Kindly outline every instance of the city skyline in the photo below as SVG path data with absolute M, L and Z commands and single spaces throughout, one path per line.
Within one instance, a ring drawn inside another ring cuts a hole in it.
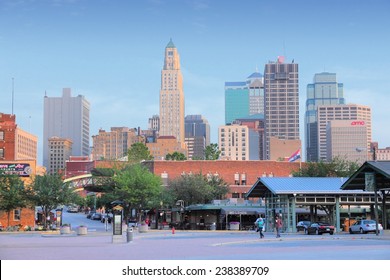
M 382 33 L 383 28 L 390 25 L 388 15 L 390 4 L 384 0 L 375 0 L 371 2 L 341 1 L 334 0 L 309 6 L 305 1 L 295 1 L 293 6 L 289 1 L 280 1 L 276 4 L 268 1 L 247 1 L 243 4 L 236 1 L 224 1 L 224 6 L 218 1 L 142 1 L 134 2 L 120 1 L 56 0 L 28 1 L 5 1 L 0 3 L 0 43 L 2 47 L 0 54 L 0 112 L 7 114 L 14 112 L 18 126 L 39 137 L 38 158 L 42 158 L 43 114 L 43 101 L 46 91 L 48 96 L 60 97 L 63 88 L 71 88 L 74 96 L 84 95 L 91 105 L 91 135 L 97 134 L 99 130 L 119 126 L 147 128 L 149 118 L 159 112 L 159 93 L 161 82 L 162 59 L 167 42 L 171 38 L 179 50 L 186 102 L 185 115 L 201 114 L 208 120 L 211 128 L 211 143 L 217 143 L 218 127 L 224 124 L 224 82 L 229 81 L 239 81 L 259 69 L 262 74 L 265 63 L 276 60 L 278 56 L 285 56 L 287 62 L 294 60 L 299 64 L 300 134 L 304 142 L 304 119 L 306 94 L 306 86 L 312 82 L 314 74 L 324 72 L 336 73 L 339 82 L 344 83 L 344 96 L 349 103 L 371 106 L 372 112 L 372 140 L 379 142 L 380 147 L 390 146 L 390 131 L 386 130 L 388 91 L 390 84 L 385 67 L 390 63 L 387 51 L 390 46 L 390 39 Z

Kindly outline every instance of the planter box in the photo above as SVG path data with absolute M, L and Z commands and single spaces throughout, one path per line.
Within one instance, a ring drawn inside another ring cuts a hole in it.
M 78 235 L 87 235 L 87 227 L 83 226 L 79 226 L 77 232 Z
M 239 230 L 240 226 L 240 224 L 238 223 L 229 223 L 229 230 Z
M 60 234 L 70 234 L 71 232 L 70 226 L 62 226 L 60 229 Z
M 148 225 L 146 224 L 144 225 L 139 225 L 138 228 L 139 233 L 143 233 L 148 232 Z

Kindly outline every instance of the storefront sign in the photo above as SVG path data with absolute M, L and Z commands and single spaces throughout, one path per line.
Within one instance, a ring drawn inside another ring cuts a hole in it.
M 24 163 L 17 163 L 7 164 L 1 163 L 0 166 L 0 173 L 5 174 L 13 175 L 17 175 L 20 177 L 29 177 L 32 172 L 32 170 L 30 166 L 30 164 Z

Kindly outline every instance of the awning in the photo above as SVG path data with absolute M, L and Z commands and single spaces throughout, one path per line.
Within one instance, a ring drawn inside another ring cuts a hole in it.
M 266 213 L 264 208 L 251 208 L 233 207 L 235 208 L 229 207 L 221 207 L 221 214 L 230 215 L 257 215 Z

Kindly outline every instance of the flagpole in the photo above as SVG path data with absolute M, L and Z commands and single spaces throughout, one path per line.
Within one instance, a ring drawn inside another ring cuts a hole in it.
M 302 165 L 302 161 L 303 155 L 302 150 L 302 146 L 300 146 L 300 154 L 301 152 L 300 161 L 300 171 L 301 173 Z

